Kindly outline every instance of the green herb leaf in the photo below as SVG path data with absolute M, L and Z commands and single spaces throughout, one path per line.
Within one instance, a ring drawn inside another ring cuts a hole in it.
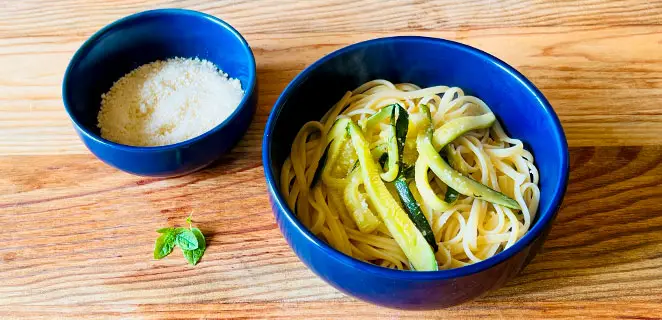
M 186 221 L 186 223 L 189 225 L 189 229 L 192 229 L 192 211 L 187 218 Z
M 163 233 L 155 242 L 154 255 L 155 260 L 161 259 L 165 257 L 171 253 L 175 245 L 175 241 L 176 235 L 173 228 L 163 228 L 166 229 L 173 229 L 168 232 Z M 159 229 L 162 230 L 164 229 Z
M 192 250 L 188 250 L 182 249 L 183 254 L 187 260 L 191 265 L 196 265 L 199 261 L 203 255 L 206 248 L 206 243 L 205 238 L 201 231 L 197 228 L 190 229 L 197 239 L 198 245 L 197 249 Z
M 179 246 L 188 262 L 192 265 L 197 264 L 206 250 L 206 244 L 204 236 L 200 230 L 192 227 L 192 215 L 189 215 L 186 221 L 188 225 L 188 228 L 181 227 L 175 228 L 170 227 L 166 228 L 161 228 L 156 231 L 162 234 L 157 239 L 155 243 L 154 254 L 154 259 L 161 259 L 170 254 L 175 246 Z
M 175 244 L 184 250 L 193 250 L 198 248 L 198 241 L 195 235 L 191 230 L 183 228 L 176 228 L 176 235 Z
M 170 232 L 174 232 L 176 230 L 173 228 L 170 227 L 166 228 L 162 228 L 157 230 L 156 232 L 163 234 L 170 233 Z

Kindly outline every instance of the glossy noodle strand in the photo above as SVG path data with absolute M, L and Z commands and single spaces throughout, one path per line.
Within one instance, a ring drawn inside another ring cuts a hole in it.
M 391 106 L 401 106 L 408 115 L 408 130 L 400 160 L 413 168 L 407 184 L 431 230 L 438 249 L 434 254 L 439 269 L 457 268 L 489 258 L 511 246 L 529 230 L 535 218 L 540 195 L 538 184 L 539 177 L 532 154 L 526 150 L 520 140 L 508 137 L 486 104 L 476 97 L 465 95 L 461 88 L 441 86 L 422 88 L 410 83 L 394 84 L 385 80 L 373 80 L 347 93 L 325 115 L 320 121 L 310 121 L 303 126 L 293 141 L 291 153 L 282 166 L 280 181 L 281 191 L 301 222 L 315 235 L 346 255 L 387 268 L 411 269 L 411 264 L 406 253 L 392 235 L 376 207 L 375 200 L 368 195 L 360 172 L 362 165 L 346 129 L 335 125 L 339 120 L 348 119 L 360 127 L 376 163 L 392 155 L 389 143 L 394 137 L 395 126 L 391 126 L 388 118 L 367 121 L 382 109 Z M 485 185 L 513 203 L 498 204 L 478 195 L 466 195 L 461 192 L 454 201 L 448 203 L 445 195 L 452 194 L 438 168 L 433 165 L 434 161 L 420 153 L 420 138 L 424 133 L 427 108 L 431 117 L 434 147 L 457 172 Z M 395 173 L 384 168 L 381 177 L 394 199 L 401 203 L 392 181 Z M 467 132 L 460 129 L 464 120 L 489 124 Z M 449 127 L 464 133 L 456 137 Z M 371 121 L 379 121 L 376 125 L 370 126 Z M 403 166 L 394 172 L 404 172 Z

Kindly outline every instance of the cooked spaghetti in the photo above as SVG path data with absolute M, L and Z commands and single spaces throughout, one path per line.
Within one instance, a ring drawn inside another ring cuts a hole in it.
M 283 164 L 280 179 L 280 189 L 301 222 L 314 234 L 341 252 L 357 259 L 390 268 L 425 271 L 460 267 L 487 259 L 511 246 L 529 230 L 536 213 L 539 201 L 538 174 L 532 154 L 523 148 L 522 141 L 508 137 L 487 105 L 480 99 L 467 95 L 458 87 L 435 86 L 423 89 L 411 83 L 395 84 L 385 80 L 373 80 L 346 94 L 320 120 L 306 123 L 295 137 L 290 155 Z

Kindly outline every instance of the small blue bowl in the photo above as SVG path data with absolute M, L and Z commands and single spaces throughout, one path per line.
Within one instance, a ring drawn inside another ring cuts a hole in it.
M 166 177 L 183 175 L 200 169 L 210 164 L 234 146 L 246 131 L 250 123 L 257 104 L 256 87 L 256 67 L 253 53 L 244 38 L 226 22 L 204 13 L 178 9 L 164 9 L 137 13 L 114 22 L 100 30 L 84 43 L 71 60 L 64 76 L 62 93 L 65 108 L 78 134 L 89 150 L 105 163 L 124 171 L 137 175 Z M 225 121 L 202 135 L 180 143 L 156 147 L 138 147 L 119 144 L 101 138 L 97 120 L 102 94 L 108 91 L 113 83 L 132 70 L 144 64 L 173 57 L 197 58 L 209 60 L 231 77 L 240 80 L 245 96 L 237 108 Z
M 566 139 L 559 121 L 551 106 L 537 88 L 522 75 L 502 61 L 484 52 L 465 45 L 440 39 L 417 37 L 392 37 L 372 40 L 352 45 L 329 54 L 304 70 L 288 85 L 277 101 L 269 117 L 264 134 L 262 154 L 269 194 L 276 220 L 285 238 L 299 258 L 315 273 L 338 290 L 360 299 L 383 306 L 407 309 L 431 309 L 451 306 L 473 299 L 501 286 L 518 273 L 538 252 L 551 228 L 565 192 L 568 179 L 568 153 Z M 426 87 L 437 85 L 459 86 L 468 94 L 481 98 L 490 106 L 511 136 L 521 139 L 533 153 L 540 173 L 541 200 L 536 220 L 529 232 L 513 246 L 489 259 L 469 266 L 445 271 L 423 272 L 393 270 L 358 261 L 334 249 L 313 235 L 297 219 L 279 190 L 278 184 L 281 166 L 290 152 L 293 139 L 301 126 L 307 121 L 317 120 L 348 91 L 367 81 L 380 78 L 396 82 L 407 82 Z

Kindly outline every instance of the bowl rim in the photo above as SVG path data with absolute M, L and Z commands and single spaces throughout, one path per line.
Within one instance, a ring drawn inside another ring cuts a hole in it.
M 491 268 L 506 261 L 527 247 L 537 239 L 554 219 L 560 207 L 567 188 L 569 169 L 569 161 L 567 140 L 559 119 L 550 104 L 538 88 L 522 74 L 503 61 L 479 49 L 460 43 L 446 39 L 416 36 L 396 36 L 372 39 L 360 42 L 344 47 L 326 55 L 301 71 L 285 88 L 275 103 L 266 123 L 263 139 L 262 156 L 265 177 L 274 208 L 282 212 L 285 220 L 310 243 L 342 264 L 387 278 L 401 280 L 433 280 L 457 278 L 477 273 Z M 329 245 L 311 233 L 295 216 L 288 206 L 277 185 L 279 178 L 275 177 L 270 164 L 271 160 L 270 156 L 272 148 L 271 137 L 275 125 L 276 119 L 293 91 L 308 77 L 311 72 L 326 62 L 335 57 L 362 47 L 380 43 L 392 43 L 402 41 L 413 41 L 428 42 L 448 47 L 474 55 L 501 68 L 512 77 L 516 79 L 539 102 L 538 106 L 548 115 L 556 130 L 555 134 L 561 145 L 560 152 L 560 186 L 552 193 L 552 200 L 548 210 L 544 212 L 538 211 L 536 221 L 525 235 L 509 248 L 485 260 L 466 266 L 453 269 L 433 271 L 415 271 L 390 269 L 358 260 L 342 253 Z
M 110 23 L 97 31 L 82 44 L 72 57 L 66 69 L 62 82 L 62 97 L 66 113 L 77 130 L 90 139 L 105 146 L 132 152 L 159 152 L 178 149 L 204 139 L 223 129 L 238 117 L 242 110 L 249 107 L 248 103 L 255 90 L 257 80 L 256 61 L 251 48 L 243 36 L 227 22 L 210 14 L 188 9 L 170 8 L 141 11 L 124 17 Z M 233 112 L 220 123 L 204 133 L 198 136 L 173 144 L 158 146 L 134 146 L 117 143 L 103 138 L 98 134 L 92 132 L 78 122 L 73 116 L 68 95 L 69 79 L 74 66 L 96 45 L 100 38 L 117 28 L 147 18 L 166 15 L 175 16 L 188 16 L 213 22 L 237 38 L 249 59 L 248 86 L 244 90 L 244 96 Z

